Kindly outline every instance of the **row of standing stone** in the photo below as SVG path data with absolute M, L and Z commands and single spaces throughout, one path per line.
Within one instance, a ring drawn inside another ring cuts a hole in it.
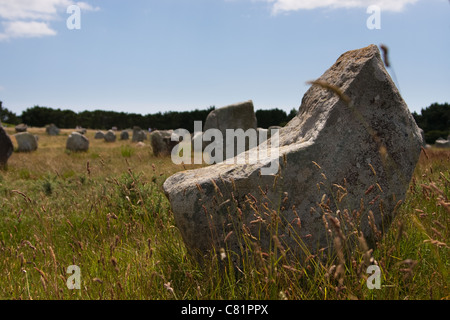
M 17 142 L 18 146 L 17 152 L 32 152 L 38 150 L 38 144 L 39 136 L 27 132 L 28 128 L 26 124 L 21 124 L 15 127 L 16 134 L 14 136 Z M 89 140 L 85 135 L 88 131 L 83 128 L 77 128 L 76 131 L 72 132 L 67 139 L 66 144 L 66 149 L 75 152 L 84 152 L 89 150 Z M 11 139 L 4 129 L 0 127 L 1 131 L 0 136 L 0 165 L 5 166 L 14 149 Z M 164 144 L 167 144 L 166 140 L 170 140 L 171 130 L 170 133 L 155 131 L 151 135 L 151 140 L 153 147 L 154 155 L 161 155 L 161 135 L 164 134 Z M 132 142 L 141 143 L 148 139 L 147 132 L 139 127 L 135 126 L 132 131 Z M 117 140 L 116 129 L 114 128 L 105 133 L 98 131 L 95 135 L 94 139 L 103 139 L 107 142 L 111 143 Z M 60 129 L 53 124 L 46 126 L 46 133 L 51 136 L 56 136 L 60 134 Z M 130 140 L 129 130 L 123 130 L 120 134 L 120 140 Z
M 112 130 L 108 130 L 105 134 L 103 131 L 97 131 L 94 137 L 94 139 L 98 140 L 102 140 L 103 139 L 107 142 L 114 142 L 117 140 L 117 136 L 115 130 L 111 129 Z M 133 131 L 132 141 L 135 142 L 143 142 L 141 141 L 147 140 L 147 136 L 146 132 L 138 127 L 136 127 Z M 123 141 L 125 140 L 129 140 L 130 138 L 129 131 L 127 130 L 123 130 L 120 134 L 119 138 Z
M 85 131 L 77 131 L 79 132 L 74 132 L 68 137 L 66 145 L 66 149 L 77 152 L 82 151 L 87 151 L 89 148 L 89 139 L 84 136 Z M 117 138 L 115 130 L 110 129 L 106 134 L 101 131 L 97 131 L 93 139 L 104 139 L 106 142 L 111 143 L 116 142 Z M 146 132 L 139 127 L 134 127 L 133 130 L 132 142 L 141 142 L 147 139 Z M 123 130 L 120 135 L 120 140 L 129 140 L 129 134 L 128 130 Z

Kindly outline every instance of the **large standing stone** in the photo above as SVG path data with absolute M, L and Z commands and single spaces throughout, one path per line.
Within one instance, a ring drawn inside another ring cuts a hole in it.
M 104 136 L 104 140 L 107 142 L 111 143 L 116 141 L 117 138 L 115 132 L 113 130 L 109 130 Z
M 245 102 L 234 104 L 217 109 L 210 112 L 205 122 L 204 128 L 204 132 L 210 129 L 219 129 L 223 136 L 223 160 L 227 159 L 227 140 L 226 129 L 243 129 L 244 132 L 250 129 L 255 130 L 256 134 L 257 125 L 257 121 L 254 109 L 253 102 L 250 100 Z M 203 145 L 204 150 L 212 142 L 204 141 Z M 246 141 L 245 150 L 249 150 L 249 141 Z M 237 155 L 237 148 L 235 143 L 234 146 L 234 156 Z
M 18 152 L 32 152 L 37 150 L 38 146 L 37 140 L 35 136 L 32 134 L 28 132 L 21 132 L 23 133 L 18 133 L 14 135 L 18 144 Z
M 46 127 L 46 133 L 51 136 L 56 136 L 60 134 L 60 130 L 55 124 L 51 124 L 47 126 Z
M 13 144 L 9 136 L 6 132 L 3 127 L 0 127 L 0 168 L 5 167 L 7 163 L 8 160 L 12 154 L 14 149 Z
M 397 203 L 404 198 L 420 154 L 422 139 L 418 128 L 407 106 L 384 67 L 378 48 L 373 45 L 345 53 L 337 61 L 305 94 L 298 115 L 280 131 L 279 170 L 275 175 L 262 175 L 260 170 L 274 163 L 270 157 L 261 157 L 257 164 L 219 164 L 195 170 L 180 172 L 167 179 L 163 187 L 170 202 L 176 223 L 188 248 L 201 257 L 214 246 L 218 253 L 220 248 L 226 248 L 240 254 L 244 238 L 248 241 L 257 242 L 265 253 L 274 244 L 301 258 L 301 252 L 317 253 L 322 248 L 333 249 L 333 241 L 327 229 L 333 229 L 332 222 L 341 221 L 341 227 L 351 233 L 352 229 L 350 222 L 358 226 L 370 244 L 375 240 L 372 225 L 382 232 L 387 231 L 394 214 Z M 259 146 L 261 147 L 270 142 L 273 137 Z
M 73 132 L 68 138 L 66 144 L 66 149 L 72 151 L 77 152 L 88 151 L 89 147 L 89 140 L 85 136 L 78 132 Z
M 173 139 L 177 141 L 172 141 L 171 136 L 172 138 L 173 130 L 155 130 L 150 135 L 150 139 L 153 152 L 154 156 L 166 156 L 171 155 L 172 149 L 178 145 L 178 139 Z

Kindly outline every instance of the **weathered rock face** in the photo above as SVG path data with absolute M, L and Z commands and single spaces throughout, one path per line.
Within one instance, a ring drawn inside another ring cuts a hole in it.
M 262 175 L 261 170 L 274 162 L 268 157 L 260 157 L 257 164 L 219 164 L 196 170 L 180 172 L 167 179 L 163 186 L 172 208 L 176 223 L 188 248 L 201 257 L 213 247 L 217 250 L 224 248 L 241 253 L 242 235 L 249 241 L 256 242 L 265 250 L 274 245 L 274 234 L 284 248 L 299 258 L 306 247 L 312 255 L 322 248 L 333 249 L 333 240 L 328 231 L 333 221 L 341 221 L 341 227 L 350 233 L 352 228 L 350 222 L 359 227 L 370 244 L 374 238 L 373 225 L 382 232 L 387 230 L 394 214 L 397 203 L 404 198 L 420 154 L 422 140 L 420 132 L 408 108 L 385 69 L 377 47 L 373 45 L 365 48 L 344 53 L 337 61 L 305 94 L 298 115 L 280 131 L 279 144 L 279 172 L 273 175 Z M 270 142 L 273 137 L 260 146 Z
M 8 160 L 12 154 L 14 149 L 13 144 L 9 136 L 3 128 L 4 127 L 0 127 L 0 168 L 5 167 L 7 163 Z
M 97 131 L 94 137 L 94 139 L 99 140 L 101 140 L 105 138 L 105 133 L 101 131 Z
M 68 138 L 66 144 L 66 149 L 71 151 L 78 152 L 88 151 L 89 147 L 89 140 L 85 136 L 78 132 L 73 132 Z
M 46 127 L 46 133 L 51 136 L 56 136 L 60 134 L 60 130 L 55 124 L 51 124 L 47 126 Z
M 224 143 L 223 146 L 224 153 L 223 160 L 227 159 L 226 152 L 227 148 L 226 129 L 243 129 L 245 132 L 249 129 L 257 130 L 257 121 L 254 109 L 253 102 L 250 100 L 245 102 L 235 104 L 227 106 L 211 111 L 206 120 L 204 126 L 204 132 L 210 129 L 217 129 L 221 131 Z M 203 146 L 204 149 L 212 142 L 204 141 Z M 249 144 L 247 140 L 245 147 L 245 151 L 249 149 Z M 234 157 L 237 155 L 237 149 L 235 145 Z
M 171 141 L 172 133 L 173 135 L 173 130 L 156 130 L 151 133 L 150 136 L 151 145 L 153 150 L 153 154 L 156 156 L 167 156 L 171 155 L 172 150 L 178 143 L 178 141 Z
M 37 150 L 38 146 L 37 140 L 35 136 L 32 134 L 28 132 L 21 132 L 23 133 L 18 133 L 14 135 L 18 144 L 18 152 L 32 152 L 36 150 Z
M 111 130 L 109 130 L 104 136 L 104 140 L 107 142 L 111 143 L 116 141 L 117 138 L 115 132 Z

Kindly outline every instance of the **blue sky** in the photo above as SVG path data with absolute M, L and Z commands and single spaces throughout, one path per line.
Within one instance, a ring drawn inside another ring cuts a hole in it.
M 289 111 L 300 106 L 302 97 L 308 88 L 307 81 L 315 79 L 331 66 L 343 52 L 373 44 L 386 44 L 390 50 L 390 58 L 400 90 L 411 111 L 419 111 L 434 102 L 450 102 L 450 2 L 446 0 L 341 0 L 86 0 L 82 2 L 67 0 L 0 0 L 0 99 L 7 108 L 19 114 L 25 109 L 36 105 L 80 111 L 100 109 L 148 114 L 157 112 L 205 109 L 213 105 L 217 107 L 252 99 L 256 109 L 278 108 Z M 75 3 L 81 10 L 81 29 L 69 30 L 65 21 L 70 17 L 66 9 Z M 380 29 L 367 29 L 368 8 L 373 3 L 381 9 Z

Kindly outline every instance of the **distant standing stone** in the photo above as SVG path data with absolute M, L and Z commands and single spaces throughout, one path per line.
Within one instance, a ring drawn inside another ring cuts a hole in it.
M 128 131 L 125 130 L 121 132 L 120 136 L 120 140 L 129 140 L 129 135 Z
M 133 131 L 132 142 L 141 142 L 147 139 L 146 132 L 141 129 L 140 127 L 136 126 L 134 128 L 133 126 Z
M 83 128 L 78 128 L 76 132 L 81 133 L 79 134 L 85 135 L 87 133 L 87 129 Z
M 22 124 L 17 125 L 15 128 L 16 133 L 20 133 L 25 132 L 27 131 L 28 127 L 27 125 L 22 123 Z
M 248 101 L 227 106 L 211 111 L 207 117 L 204 127 L 204 132 L 210 129 L 217 129 L 221 131 L 224 139 L 223 147 L 224 153 L 224 159 L 228 157 L 225 150 L 232 147 L 227 145 L 228 140 L 227 137 L 227 130 L 232 129 L 243 129 L 245 133 L 249 129 L 257 130 L 257 120 L 255 115 L 253 102 L 250 100 Z M 240 153 L 235 144 L 234 146 L 234 156 Z M 203 146 L 205 149 L 211 142 L 204 141 Z M 248 150 L 250 146 L 246 141 L 245 150 Z
M 46 127 L 46 133 L 51 136 L 56 136 L 60 134 L 60 130 L 56 125 L 52 124 L 51 124 L 47 126 Z
M 115 142 L 117 138 L 115 132 L 112 130 L 110 130 L 105 134 L 104 139 L 105 141 L 110 143 Z
M 150 138 L 151 143 L 154 155 L 157 156 L 167 156 L 171 154 L 172 150 L 179 143 L 177 139 L 177 141 L 172 141 L 171 138 L 174 130 L 156 130 L 151 133 Z
M 38 145 L 37 140 L 35 136 L 28 132 L 23 132 L 15 135 L 18 145 L 18 152 L 29 152 L 36 151 L 38 147 Z
M 97 131 L 94 137 L 94 139 L 98 140 L 103 139 L 105 138 L 105 134 L 101 131 Z
M 88 151 L 89 147 L 89 140 L 83 135 L 78 132 L 73 132 L 68 138 L 66 144 L 66 149 L 70 150 L 75 152 Z
M 0 127 L 0 168 L 5 167 L 9 158 L 12 154 L 14 149 L 13 146 L 12 142 L 9 136 L 3 128 L 4 127 Z
M 450 148 L 450 141 L 448 140 L 442 139 L 444 138 L 439 138 L 439 139 L 435 141 L 435 147 L 440 148 Z

